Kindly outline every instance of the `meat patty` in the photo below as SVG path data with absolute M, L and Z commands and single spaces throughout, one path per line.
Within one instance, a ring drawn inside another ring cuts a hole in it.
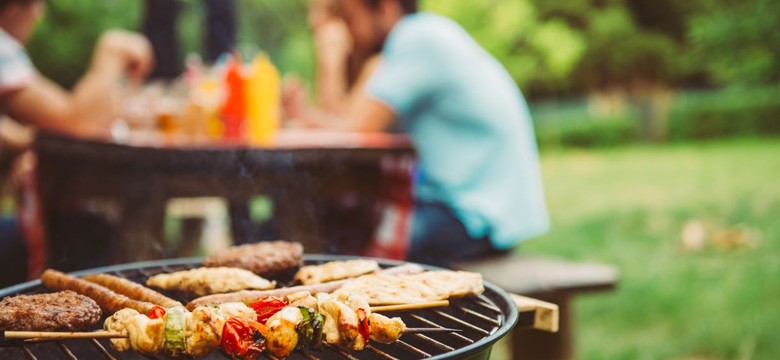
M 100 308 L 95 301 L 86 296 L 80 295 L 72 291 L 67 290 L 62 292 L 28 295 L 20 295 L 3 299 L 0 303 L 0 330 L 5 331 L 9 330 L 20 331 L 83 331 L 95 327 L 102 315 Z
M 303 246 L 296 242 L 275 241 L 271 242 L 261 242 L 233 247 L 213 254 L 207 257 L 204 261 L 204 266 L 209 267 L 233 267 L 242 268 L 251 271 L 260 276 L 266 277 L 297 268 L 302 264 L 303 256 Z

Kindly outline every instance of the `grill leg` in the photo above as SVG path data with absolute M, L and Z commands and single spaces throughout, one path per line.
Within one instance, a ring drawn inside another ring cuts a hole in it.
M 555 360 L 569 360 L 574 359 L 573 334 L 573 329 L 571 309 L 571 294 L 560 292 L 555 292 L 550 294 L 534 295 L 532 296 L 537 299 L 557 304 L 559 307 L 559 332 L 555 333 L 550 333 L 532 329 L 515 328 L 512 333 L 512 359 L 520 360 L 525 359 L 532 360 L 536 359 Z

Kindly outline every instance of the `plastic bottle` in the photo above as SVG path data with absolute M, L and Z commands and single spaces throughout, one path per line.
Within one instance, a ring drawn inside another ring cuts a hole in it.
M 263 53 L 255 56 L 251 64 L 246 90 L 247 138 L 250 144 L 256 146 L 269 146 L 273 144 L 275 135 L 279 128 L 280 114 L 280 74 L 267 55 Z
M 245 83 L 241 61 L 232 55 L 228 62 L 225 74 L 225 84 L 226 96 L 221 113 L 221 117 L 223 122 L 223 140 L 230 142 L 239 142 L 243 141 L 246 106 L 244 87 Z
M 219 81 L 217 75 L 212 73 L 202 77 L 194 90 L 193 101 L 199 104 L 203 107 L 205 114 L 205 132 L 208 138 L 217 140 L 222 138 L 224 131 L 224 127 L 220 115 L 225 96 L 223 88 L 220 79 Z

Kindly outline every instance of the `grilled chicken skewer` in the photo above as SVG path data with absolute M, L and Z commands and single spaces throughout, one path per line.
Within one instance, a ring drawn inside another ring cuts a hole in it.
M 219 348 L 226 328 L 225 324 L 232 319 L 236 321 L 253 321 L 257 318 L 254 310 L 241 303 L 227 303 L 211 307 L 207 306 L 199 307 L 190 313 L 182 307 L 176 307 L 165 310 L 161 308 L 148 316 L 139 313 L 132 309 L 123 309 L 108 318 L 104 324 L 104 330 L 125 334 L 127 338 L 111 339 L 112 346 L 119 351 L 125 351 L 132 349 L 144 355 L 153 355 L 163 353 L 169 357 L 178 357 L 185 355 L 196 357 L 204 356 Z
M 108 338 L 117 351 L 134 350 L 145 356 L 163 354 L 168 358 L 186 357 L 193 358 L 204 356 L 221 347 L 224 352 L 233 358 L 252 359 L 266 349 L 280 359 L 289 356 L 294 350 L 306 348 L 320 350 L 326 344 L 360 350 L 366 345 L 365 334 L 354 335 L 354 328 L 347 326 L 339 328 L 343 319 L 337 319 L 336 338 L 326 342 L 323 332 L 324 317 L 307 307 L 285 306 L 270 318 L 265 326 L 254 321 L 255 315 L 251 313 L 252 309 L 241 303 L 228 303 L 215 307 L 199 307 L 190 314 L 180 308 L 170 309 L 166 312 L 161 308 L 148 316 L 139 313 L 133 309 L 124 309 L 107 319 L 104 331 L 92 332 L 44 332 L 8 331 L 0 334 L 0 338 L 11 340 L 37 341 L 94 338 Z M 370 337 L 373 341 L 395 342 L 402 333 L 435 332 L 457 332 L 457 329 L 434 328 L 413 329 L 406 328 L 400 319 L 390 319 L 377 314 L 371 314 Z M 339 338 L 343 334 L 353 334 L 353 337 Z M 235 317 L 225 318 L 222 314 L 239 315 Z
M 285 358 L 297 349 L 308 348 L 319 350 L 325 344 L 355 350 L 363 350 L 370 340 L 385 343 L 393 343 L 404 333 L 426 331 L 459 331 L 452 329 L 407 329 L 401 318 L 389 318 L 376 313 L 371 313 L 367 303 L 359 296 L 333 298 L 326 294 L 318 294 L 316 298 L 308 292 L 292 294 L 286 301 L 274 298 L 265 298 L 248 306 L 242 303 L 227 303 L 211 306 L 200 306 L 190 313 L 180 307 L 157 311 L 145 316 L 132 309 L 125 309 L 114 314 L 105 321 L 105 329 L 119 334 L 126 334 L 126 338 L 111 339 L 112 344 L 119 352 L 133 349 L 144 355 L 164 354 L 169 357 L 189 356 L 194 357 L 204 356 L 221 347 L 224 352 L 235 358 L 250 358 L 266 349 L 276 357 Z

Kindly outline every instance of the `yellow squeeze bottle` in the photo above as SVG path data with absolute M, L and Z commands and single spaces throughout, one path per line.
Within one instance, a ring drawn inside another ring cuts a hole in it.
M 203 107 L 206 119 L 205 132 L 210 139 L 220 139 L 224 131 L 221 119 L 219 117 L 219 109 L 223 101 L 223 95 L 218 81 L 212 76 L 207 76 L 200 79 L 195 90 L 195 94 L 196 102 Z
M 279 71 L 271 62 L 267 54 L 256 55 L 252 62 L 248 79 L 246 85 L 246 90 L 247 139 L 252 146 L 269 146 L 273 144 L 275 135 L 279 128 L 280 116 L 280 85 L 281 81 Z

